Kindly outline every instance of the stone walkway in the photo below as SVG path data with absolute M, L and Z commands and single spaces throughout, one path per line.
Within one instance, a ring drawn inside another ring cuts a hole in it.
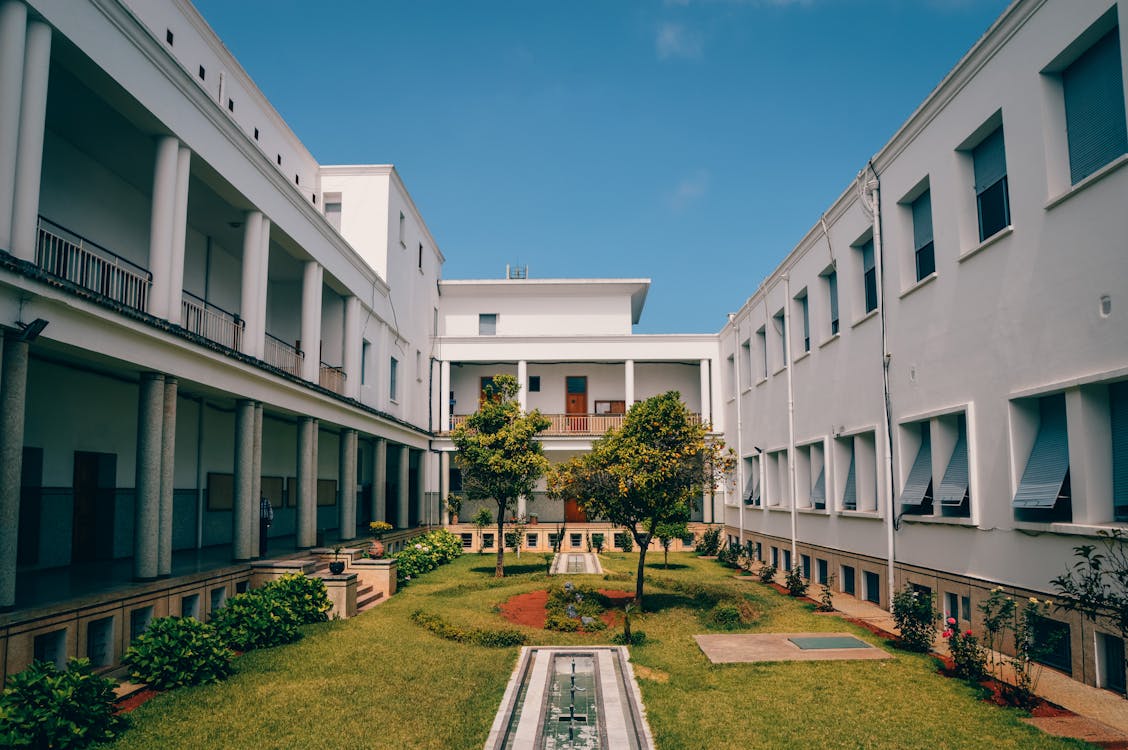
M 861 647 L 831 648 L 800 648 L 791 638 L 842 636 L 853 638 L 849 633 L 765 633 L 761 634 L 713 634 L 693 636 L 699 647 L 712 663 L 742 663 L 796 661 L 857 660 L 890 659 L 891 655 L 881 649 L 860 641 Z

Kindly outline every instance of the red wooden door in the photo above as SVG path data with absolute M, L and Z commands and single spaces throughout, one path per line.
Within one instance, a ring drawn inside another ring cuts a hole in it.
M 588 408 L 587 397 L 587 376 L 566 376 L 566 390 L 565 409 L 567 429 L 574 432 L 587 432 L 587 421 Z

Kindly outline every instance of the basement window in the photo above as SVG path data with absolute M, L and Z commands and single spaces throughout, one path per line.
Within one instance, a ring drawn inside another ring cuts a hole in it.
M 170 29 L 166 29 L 166 41 L 169 46 L 173 46 L 174 42 L 174 34 Z
M 205 67 L 201 65 L 198 70 L 198 75 L 201 80 L 206 80 L 206 72 Z

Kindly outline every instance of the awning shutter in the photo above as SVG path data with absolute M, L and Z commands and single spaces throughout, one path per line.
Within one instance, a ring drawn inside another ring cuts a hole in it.
M 857 505 L 856 497 L 855 466 L 855 458 L 853 448 L 851 447 L 850 461 L 846 479 L 846 483 L 843 498 L 843 507 L 848 510 L 855 510 Z
M 977 195 L 993 185 L 1006 175 L 1005 151 L 1003 130 L 1001 126 L 976 146 L 973 151 L 975 190 Z
M 931 454 L 929 433 L 924 429 L 920 447 L 905 483 L 900 500 L 902 505 L 915 506 L 922 505 L 926 497 L 929 486 L 932 480 Z
M 817 478 L 812 487 L 811 498 L 813 505 L 820 508 L 825 507 L 826 498 L 825 483 L 825 466 L 820 468 Z
M 1064 395 L 1042 398 L 1040 405 L 1040 427 L 1012 505 L 1016 508 L 1037 508 L 1048 509 L 1054 507 L 1069 468 L 1068 442 Z
M 968 491 L 969 483 L 968 460 L 966 430 L 961 423 L 961 430 L 950 459 L 941 482 L 938 494 L 942 506 L 961 506 Z

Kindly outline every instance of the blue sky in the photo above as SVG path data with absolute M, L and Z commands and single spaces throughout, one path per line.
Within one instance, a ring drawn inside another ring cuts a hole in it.
M 302 0 L 196 0 L 201 12 L 320 163 L 395 163 L 446 258 L 445 278 L 497 278 L 507 263 L 528 264 L 531 277 L 649 277 L 653 282 L 638 332 L 715 332 L 754 290 L 1006 6 L 1004 0 L 612 0 L 438 2 L 434 0 L 313 3 Z

